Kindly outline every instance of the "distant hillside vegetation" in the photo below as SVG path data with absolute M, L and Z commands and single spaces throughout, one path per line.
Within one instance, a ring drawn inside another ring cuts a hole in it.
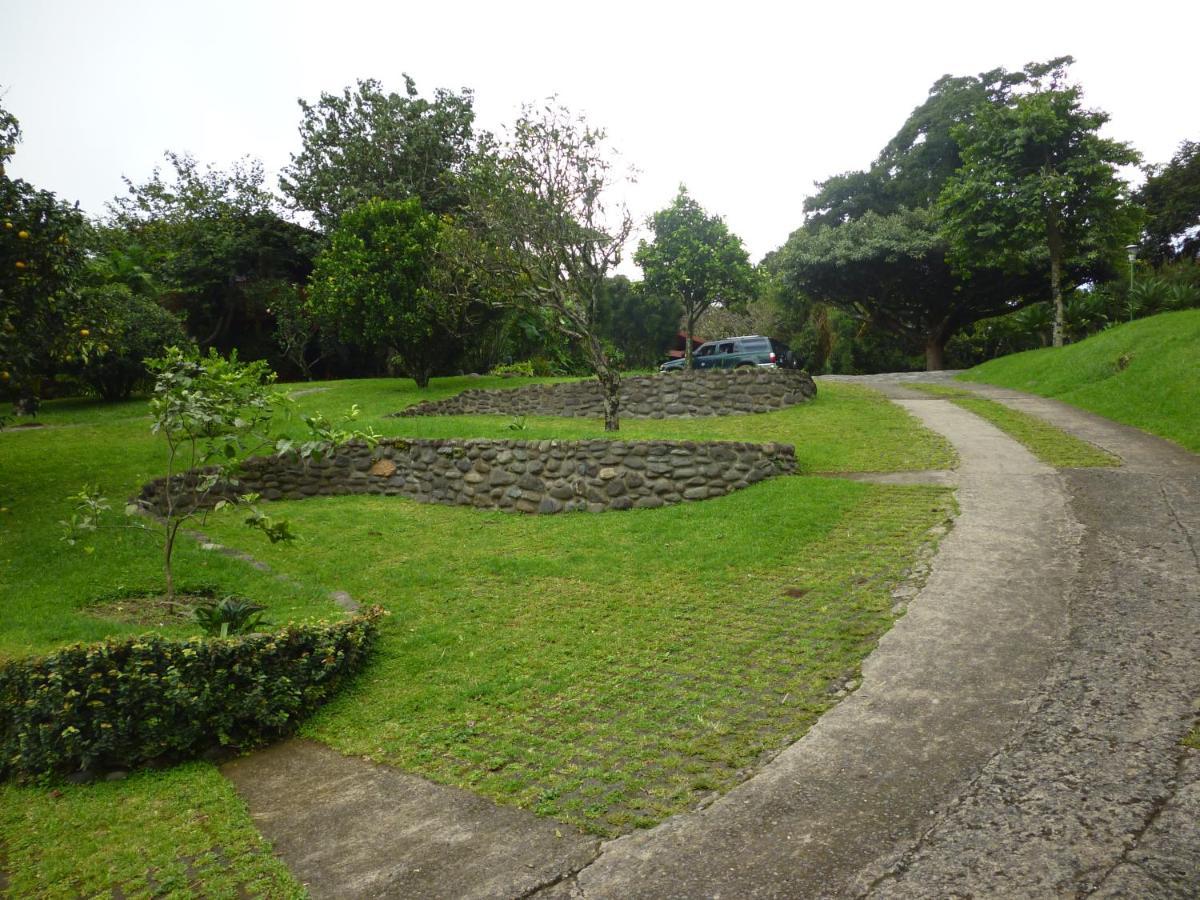
M 964 380 L 993 384 L 1057 399 L 1177 442 L 1192 451 L 1200 453 L 1200 309 L 1162 314 L 1108 329 L 1081 342 L 1058 349 L 1046 348 L 999 358 L 978 366 L 959 376 Z

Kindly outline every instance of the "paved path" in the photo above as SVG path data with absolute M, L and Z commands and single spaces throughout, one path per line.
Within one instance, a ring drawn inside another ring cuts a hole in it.
M 318 743 L 295 739 L 224 765 L 223 771 L 250 807 L 254 822 L 314 898 L 477 898 L 524 897 L 578 869 L 595 857 L 598 841 L 522 810 L 500 806 L 467 791 L 439 785 L 401 771 L 341 755 Z
M 939 550 L 926 586 L 864 664 L 862 685 L 760 773 L 710 806 L 601 846 L 561 825 L 298 741 L 227 767 L 260 827 L 315 896 L 472 896 L 540 898 L 1063 896 L 1195 897 L 1200 883 L 1200 756 L 1178 744 L 1195 719 L 1200 678 L 1200 458 L 1151 437 L 1053 402 L 993 389 L 978 390 L 1054 422 L 1124 458 L 1122 469 L 1050 470 L 992 426 L 946 401 L 903 388 L 922 375 L 865 379 L 956 444 L 961 469 L 924 479 L 957 484 L 961 516 Z

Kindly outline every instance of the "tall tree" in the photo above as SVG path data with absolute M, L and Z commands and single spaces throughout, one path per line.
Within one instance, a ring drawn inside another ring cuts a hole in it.
M 493 257 L 493 264 L 509 268 L 514 295 L 524 304 L 549 311 L 563 335 L 579 342 L 602 390 L 606 430 L 619 430 L 619 373 L 605 349 L 596 311 L 606 278 L 619 263 L 632 230 L 632 220 L 625 206 L 613 206 L 609 194 L 617 179 L 604 131 L 593 127 L 553 101 L 541 107 L 526 106 L 495 161 L 481 157 L 474 181 L 471 217 L 488 236 L 481 244 L 505 251 Z
M 654 214 L 648 222 L 654 234 L 652 243 L 641 241 L 633 259 L 643 269 L 645 289 L 651 292 L 678 297 L 682 305 L 686 332 L 685 351 L 687 368 L 693 367 L 691 339 L 703 314 L 713 306 L 740 308 L 754 296 L 755 284 L 754 272 L 740 238 L 730 232 L 721 217 L 707 214 L 682 185 L 671 206 Z
M 300 127 L 301 149 L 280 177 L 280 187 L 296 209 L 309 212 L 324 231 L 332 230 L 345 212 L 372 198 L 400 200 L 416 196 L 425 210 L 440 214 L 458 210 L 464 198 L 458 176 L 473 150 L 473 93 L 465 89 L 459 93 L 438 89 L 431 100 L 419 97 L 414 80 L 405 74 L 405 93 L 385 92 L 378 80 L 361 80 L 338 95 L 323 93 L 315 104 L 300 99 L 302 114 Z
M 1137 215 L 1128 200 L 1127 186 L 1118 176 L 1116 167 L 1139 162 L 1140 156 L 1129 145 L 1100 137 L 1097 131 L 1109 119 L 1106 113 L 1082 108 L 1079 87 L 1063 84 L 1069 60 L 1027 84 L 1028 92 L 1012 93 L 1003 103 L 980 106 L 971 119 L 951 130 L 960 145 L 963 165 L 943 186 L 940 203 L 954 263 L 967 272 L 982 267 L 999 267 L 1010 272 L 1025 272 L 1042 260 L 1048 260 L 1050 293 L 1054 308 L 1053 346 L 1063 346 L 1064 284 L 1069 277 L 1068 262 L 1112 256 L 1137 233 Z
M 1036 286 L 1029 277 L 1007 279 L 992 271 L 966 285 L 946 261 L 947 246 L 936 210 L 926 207 L 882 215 L 871 212 L 837 227 L 824 226 L 795 233 L 788 242 L 782 263 L 794 289 L 851 313 L 866 322 L 901 336 L 909 346 L 924 351 L 928 370 L 944 369 L 944 348 L 951 335 L 970 322 L 1011 311 L 1014 297 Z
M 1004 102 L 1018 87 L 1063 63 L 1066 58 L 1028 66 L 1018 73 L 999 68 L 974 76 L 941 78 L 867 170 L 840 174 L 818 185 L 818 192 L 805 202 L 806 223 L 789 237 L 776 264 L 793 306 L 829 304 L 900 337 L 908 349 L 924 352 L 928 369 L 943 368 L 945 344 L 957 330 L 977 320 L 1007 312 L 1040 299 L 1037 281 L 1026 273 L 1018 277 L 997 267 L 973 269 L 969 277 L 952 271 L 947 261 L 948 244 L 940 232 L 940 218 L 935 203 L 946 181 L 963 163 L 955 128 L 973 119 L 979 109 Z
M 1156 264 L 1172 260 L 1200 257 L 1200 142 L 1184 141 L 1170 161 L 1164 165 L 1146 167 L 1146 180 L 1135 196 L 1145 213 L 1143 256 Z

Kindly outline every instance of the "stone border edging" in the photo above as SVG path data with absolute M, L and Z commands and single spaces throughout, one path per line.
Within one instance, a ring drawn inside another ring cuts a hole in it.
M 711 417 L 774 411 L 814 399 L 817 390 L 813 378 L 803 371 L 760 367 L 750 367 L 731 370 L 707 370 L 622 378 L 620 390 L 620 413 L 629 418 L 653 419 Z M 549 384 L 537 384 L 509 389 L 469 389 L 445 400 L 420 402 L 391 415 L 397 417 L 482 414 L 527 415 L 597 418 L 604 416 L 600 387 L 594 380 Z
M 322 495 L 363 494 L 403 496 L 417 501 L 545 514 L 582 510 L 594 512 L 635 508 L 651 508 L 720 496 L 775 475 L 793 473 L 796 467 L 794 446 L 771 443 L 582 440 L 509 441 L 482 439 L 389 439 L 372 448 L 363 443 L 349 443 L 321 460 L 306 462 L 286 457 L 256 457 L 247 461 L 235 482 L 217 486 L 207 495 L 206 506 L 253 491 L 267 500 L 294 499 Z M 146 483 L 135 502 L 152 512 L 161 514 L 164 478 Z M 174 477 L 179 485 L 194 481 L 202 473 L 190 472 Z

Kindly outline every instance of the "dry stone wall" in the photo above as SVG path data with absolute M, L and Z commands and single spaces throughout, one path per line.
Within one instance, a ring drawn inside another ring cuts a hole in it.
M 268 500 L 295 499 L 319 495 L 372 494 L 401 496 L 420 501 L 547 514 L 575 510 L 598 511 L 656 507 L 724 495 L 766 478 L 796 471 L 795 453 L 792 445 L 725 442 L 675 442 L 569 441 L 427 440 L 385 439 L 374 448 L 350 443 L 323 459 L 305 464 L 291 458 L 261 457 L 248 460 L 237 484 L 221 484 L 207 496 L 207 505 L 253 491 Z M 164 501 L 164 478 L 146 484 L 137 500 L 150 510 L 162 514 Z M 177 476 L 177 489 L 196 476 L 196 472 Z
M 680 371 L 648 376 L 633 376 L 621 380 L 621 416 L 652 419 L 706 417 L 772 411 L 807 401 L 816 395 L 816 385 L 806 372 L 783 369 L 749 367 L 731 370 Z M 469 389 L 451 398 L 418 403 L 393 415 L 402 416 L 478 414 L 535 415 L 600 418 L 604 415 L 599 385 L 593 380 L 555 384 L 539 384 L 510 389 Z

